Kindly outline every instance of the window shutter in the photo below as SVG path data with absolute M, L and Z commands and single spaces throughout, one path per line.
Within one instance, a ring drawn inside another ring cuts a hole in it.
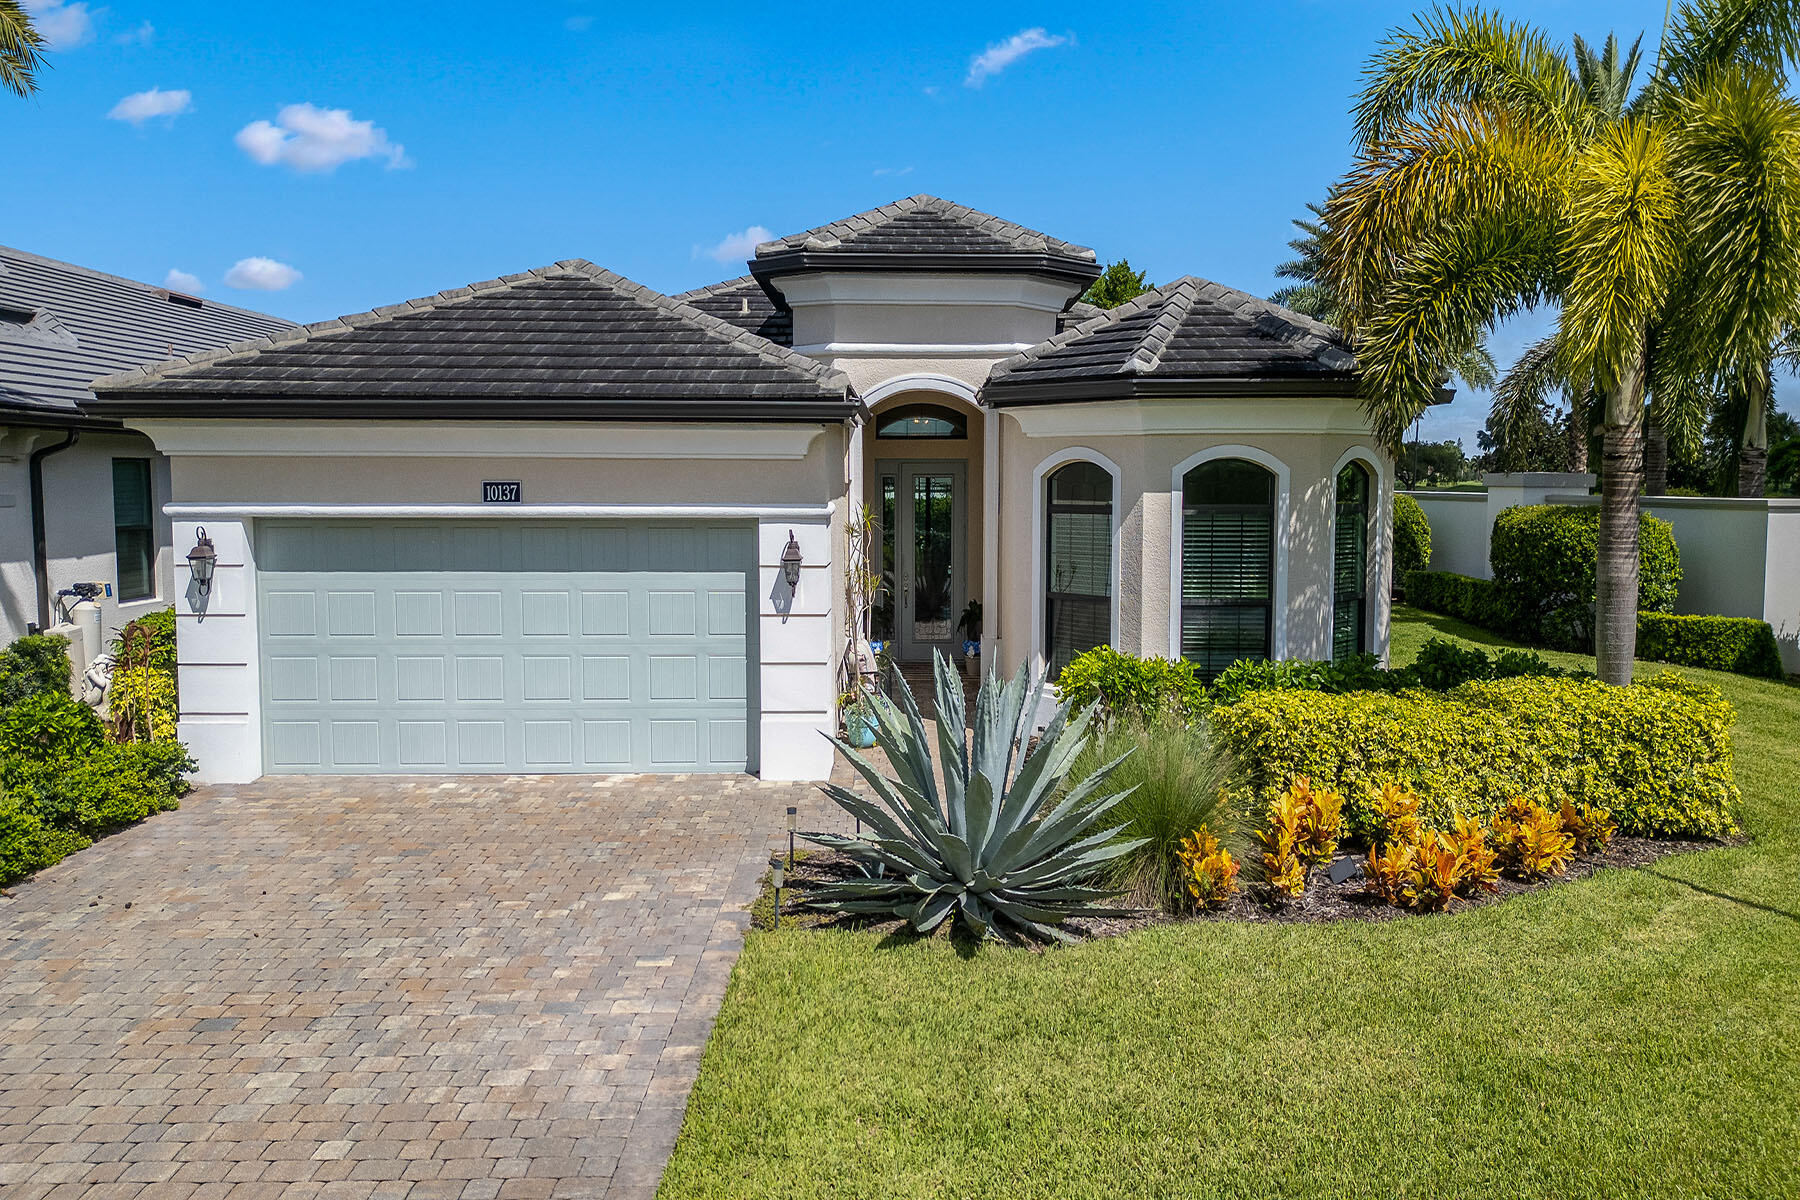
M 1184 481 L 1181 606 L 1181 654 L 1210 679 L 1239 659 L 1267 659 L 1271 646 L 1275 538 L 1274 476 L 1258 465 L 1238 460 L 1222 460 L 1198 466 Z

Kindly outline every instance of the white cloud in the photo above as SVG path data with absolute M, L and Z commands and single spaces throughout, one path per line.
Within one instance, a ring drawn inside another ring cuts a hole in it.
M 909 165 L 902 168 L 880 167 L 873 170 L 872 174 L 876 177 L 890 176 L 901 177 L 912 174 L 914 166 Z
M 694 246 L 693 256 L 697 258 L 703 256 L 711 258 L 721 263 L 746 260 L 753 256 L 757 245 L 775 239 L 770 229 L 757 225 L 752 225 L 743 231 L 727 235 L 724 239 L 710 247 Z
M 229 287 L 245 290 L 277 291 L 285 289 L 302 279 L 302 274 L 294 268 L 271 258 L 257 256 L 239 260 L 225 275 L 224 282 Z
M 116 104 L 108 114 L 109 119 L 126 121 L 139 126 L 151 119 L 161 117 L 170 119 L 191 109 L 191 93 L 184 89 L 164 91 L 154 87 L 146 91 L 128 95 Z
M 113 40 L 116 44 L 123 45 L 139 44 L 148 45 L 154 40 L 155 28 L 150 21 L 146 20 L 134 28 L 116 35 Z
M 997 75 L 1019 59 L 1034 51 L 1073 44 L 1073 35 L 1049 35 L 1043 27 L 1034 27 L 1022 31 L 1003 41 L 989 46 L 986 50 L 971 59 L 969 70 L 964 82 L 967 87 L 980 88 L 989 77 Z
M 255 161 L 264 165 L 284 164 L 300 171 L 330 171 L 348 161 L 368 158 L 385 160 L 387 169 L 411 167 L 402 145 L 390 141 L 386 132 L 367 120 L 355 120 L 347 109 L 322 109 L 309 103 L 284 105 L 274 122 L 259 120 L 247 125 L 235 136 L 236 144 Z
M 165 276 L 163 286 L 170 290 L 190 294 L 198 294 L 204 291 L 204 285 L 196 275 L 172 267 Z
M 93 40 L 94 34 L 93 14 L 85 2 L 66 3 L 62 0 L 25 0 L 24 6 L 30 15 L 34 27 L 51 50 L 68 50 L 84 45 Z

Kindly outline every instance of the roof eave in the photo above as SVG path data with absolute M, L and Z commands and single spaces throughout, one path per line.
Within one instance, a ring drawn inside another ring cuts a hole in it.
M 1030 276 L 1079 285 L 1082 291 L 1100 275 L 1102 269 L 1094 262 L 1053 253 L 901 253 L 842 250 L 813 250 L 798 247 L 759 256 L 748 263 L 751 274 L 774 303 L 785 308 L 788 302 L 774 281 L 785 276 L 814 271 L 860 271 L 929 274 L 997 274 Z
M 361 420 L 433 418 L 460 421 L 565 421 L 679 422 L 728 420 L 738 422 L 836 422 L 854 419 L 863 407 L 854 397 L 674 400 L 660 397 L 562 398 L 548 396 L 527 398 L 495 397 L 448 398 L 441 395 L 352 397 L 233 394 L 147 394 L 137 387 L 125 393 L 98 397 L 92 407 L 121 420 L 206 418 L 210 419 Z
M 981 390 L 981 402 L 988 407 L 998 409 L 1073 402 L 1162 398 L 1284 398 L 1357 397 L 1360 393 L 1357 377 L 1345 375 L 1257 377 L 1234 379 L 1202 378 L 1145 378 L 1118 374 L 1086 379 L 1024 382 L 992 381 Z

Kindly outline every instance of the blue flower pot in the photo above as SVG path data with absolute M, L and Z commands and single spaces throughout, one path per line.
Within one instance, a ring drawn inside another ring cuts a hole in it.
M 980 644 L 979 640 L 972 639 L 970 640 L 965 640 L 962 645 L 962 651 L 965 658 L 978 658 L 980 654 Z
M 860 749 L 866 749 L 874 746 L 875 742 L 873 721 L 871 717 L 852 712 L 845 716 L 846 739 L 853 746 Z

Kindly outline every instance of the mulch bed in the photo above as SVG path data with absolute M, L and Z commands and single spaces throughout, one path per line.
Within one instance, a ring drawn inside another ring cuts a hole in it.
M 1148 908 L 1120 916 L 1071 920 L 1064 928 L 1089 939 L 1121 935 L 1159 925 L 1191 921 L 1235 921 L 1297 923 L 1345 921 L 1383 921 L 1439 914 L 1391 906 L 1366 892 L 1361 853 L 1343 853 L 1333 863 L 1357 863 L 1359 869 L 1341 882 L 1332 882 L 1328 868 L 1314 870 L 1303 897 L 1292 901 L 1270 898 L 1267 887 L 1257 882 L 1243 883 L 1234 898 L 1222 908 L 1175 916 Z M 1673 855 L 1735 844 L 1728 841 L 1703 841 L 1616 836 L 1602 854 L 1576 859 L 1562 876 L 1531 882 L 1503 875 L 1494 890 L 1458 900 L 1452 912 L 1464 911 L 1588 876 L 1601 869 L 1639 867 Z M 820 883 L 858 876 L 849 859 L 835 851 L 815 850 L 801 852 L 788 875 L 783 897 L 782 928 L 857 928 L 906 937 L 905 922 L 838 915 L 806 909 L 805 895 Z M 766 888 L 754 908 L 756 926 L 769 928 L 773 899 Z

